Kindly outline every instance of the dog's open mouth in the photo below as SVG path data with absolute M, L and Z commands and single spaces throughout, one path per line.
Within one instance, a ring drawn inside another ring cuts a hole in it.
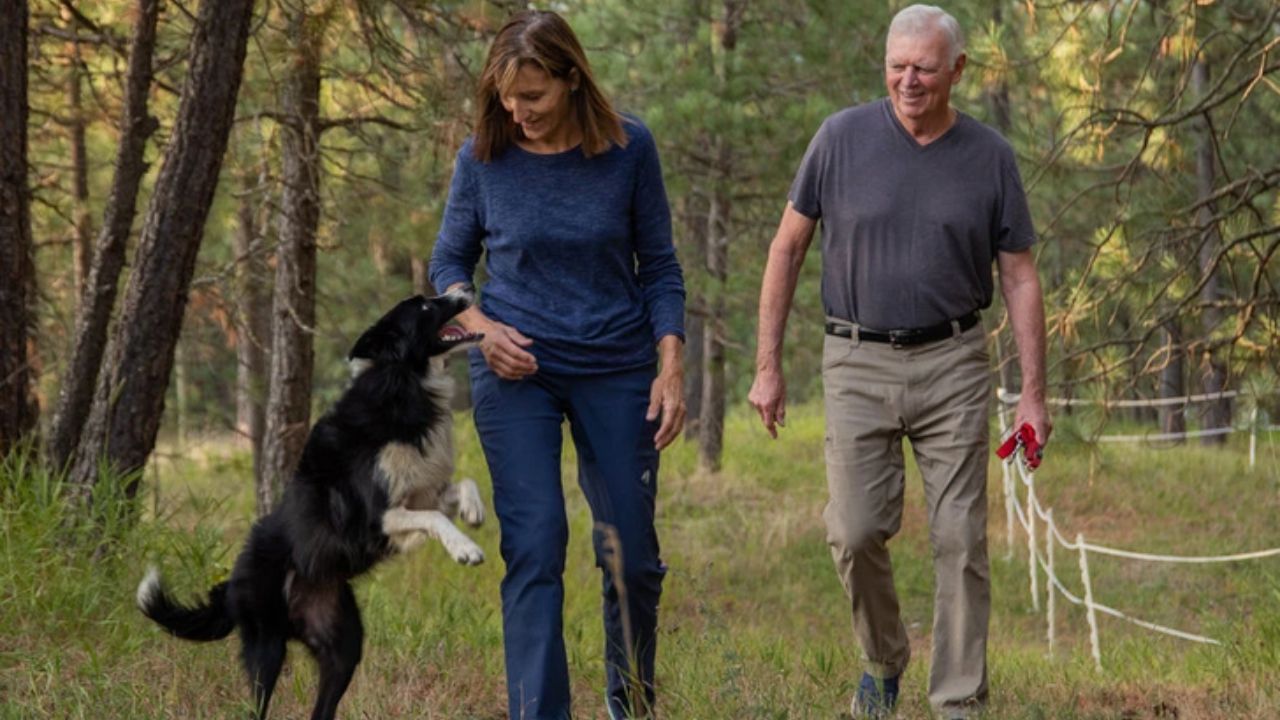
M 445 343 L 452 345 L 456 345 L 466 343 L 477 342 L 483 338 L 483 333 L 473 333 L 469 332 L 457 325 L 448 325 L 439 331 L 439 338 Z

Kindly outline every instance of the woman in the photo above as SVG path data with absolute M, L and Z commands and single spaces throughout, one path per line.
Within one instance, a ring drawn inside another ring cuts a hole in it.
M 469 282 L 482 252 L 488 252 L 482 302 L 460 317 L 465 328 L 485 335 L 470 361 L 475 422 L 492 477 L 506 571 L 501 588 L 510 717 L 562 720 L 570 717 L 569 681 L 562 629 L 563 575 L 568 532 L 561 481 L 561 423 L 567 418 L 578 454 L 579 482 L 595 519 L 594 547 L 603 578 L 607 703 L 611 719 L 641 717 L 651 714 L 658 599 L 664 574 L 654 524 L 659 451 L 677 437 L 684 423 L 682 359 L 684 295 L 682 274 L 672 246 L 670 216 L 654 140 L 641 122 L 618 115 L 596 85 L 581 46 L 567 23 L 553 12 L 525 11 L 514 16 L 495 38 L 479 83 L 476 131 L 460 150 L 440 234 L 430 261 L 432 285 L 445 289 Z

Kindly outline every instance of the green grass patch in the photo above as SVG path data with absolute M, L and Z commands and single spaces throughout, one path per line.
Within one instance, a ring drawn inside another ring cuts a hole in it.
M 135 586 L 148 562 L 158 562 L 178 595 L 194 599 L 227 571 L 253 518 L 252 481 L 248 451 L 219 440 L 160 451 L 144 476 L 139 515 L 105 488 L 101 519 L 89 529 L 71 520 L 58 480 L 36 465 L 10 460 L 0 475 L 0 718 L 223 718 L 248 714 L 235 640 L 199 645 L 173 640 L 140 616 L 133 604 Z M 663 456 L 659 519 L 664 558 L 670 567 L 663 599 L 658 667 L 662 716 L 673 719 L 838 718 L 862 671 L 845 600 L 826 549 L 821 514 L 826 492 L 820 407 L 794 407 L 782 440 L 772 441 L 745 411 L 728 418 L 724 470 L 715 476 L 697 472 L 695 447 L 680 441 Z M 1093 556 L 1090 560 L 1096 600 L 1146 620 L 1219 639 L 1222 646 L 1205 646 L 1159 635 L 1110 617 L 1099 618 L 1104 673 L 1094 669 L 1083 610 L 1058 599 L 1055 653 L 1048 655 L 1045 614 L 1031 609 L 1025 534 L 1007 547 L 1000 475 L 993 460 L 989 498 L 993 591 L 990 656 L 992 718 L 1275 718 L 1280 702 L 1280 559 L 1207 566 L 1168 566 Z M 1066 433 L 1056 439 L 1037 478 L 1039 496 L 1068 538 L 1082 532 L 1090 542 L 1158 554 L 1209 555 L 1280 546 L 1280 466 L 1271 440 L 1261 442 L 1258 467 L 1248 467 L 1247 436 L 1236 436 L 1223 448 L 1092 446 Z M 341 717 L 496 720 L 505 716 L 498 586 L 502 575 L 496 522 L 472 532 L 490 560 L 476 569 L 457 566 L 434 544 L 384 565 L 356 583 L 367 631 L 364 661 L 340 711 Z M 591 557 L 589 512 L 577 486 L 571 445 L 566 445 L 564 482 L 571 527 L 564 616 L 575 695 L 575 718 L 603 718 L 599 572 Z M 910 467 L 903 531 L 892 543 L 897 581 L 915 658 L 906 675 L 900 719 L 929 718 L 926 694 L 932 611 L 932 569 L 919 478 Z M 314 694 L 315 672 L 303 648 L 293 645 L 272 713 L 276 718 L 304 717 Z M 476 478 L 489 502 L 489 479 L 468 417 L 458 417 L 459 473 Z M 1058 549 L 1055 564 L 1071 592 L 1081 593 L 1076 555 Z

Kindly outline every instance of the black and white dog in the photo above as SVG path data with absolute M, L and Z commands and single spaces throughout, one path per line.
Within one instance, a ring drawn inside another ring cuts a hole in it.
M 450 482 L 454 471 L 449 378 L 442 372 L 444 355 L 481 339 L 448 323 L 471 304 L 474 293 L 468 288 L 432 298 L 417 296 L 401 302 L 361 336 L 348 356 L 355 380 L 335 406 L 313 426 L 296 471 L 278 508 L 256 522 L 228 580 L 213 587 L 200 607 L 182 607 L 167 594 L 154 567 L 138 586 L 137 601 L 143 613 L 177 637 L 197 641 L 221 640 L 237 627 L 242 641 L 242 660 L 252 688 L 256 718 L 264 718 L 291 639 L 303 641 L 318 662 L 320 679 L 312 720 L 332 718 L 362 656 L 363 624 L 349 581 L 392 554 L 409 550 L 429 538 L 438 539 L 456 562 L 475 566 L 485 558 L 481 549 L 449 520 L 456 515 L 474 527 L 483 522 L 484 508 L 474 481 Z

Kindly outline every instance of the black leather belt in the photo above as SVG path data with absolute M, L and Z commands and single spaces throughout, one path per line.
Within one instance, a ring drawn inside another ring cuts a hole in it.
M 978 324 L 979 313 L 974 311 L 957 319 L 922 328 L 881 331 L 859 326 L 856 329 L 860 341 L 890 344 L 894 347 L 903 347 L 914 346 L 949 338 L 955 334 L 952 322 L 957 322 L 961 333 Z M 844 338 L 853 338 L 854 326 L 835 322 L 826 322 L 825 329 L 827 334 Z

